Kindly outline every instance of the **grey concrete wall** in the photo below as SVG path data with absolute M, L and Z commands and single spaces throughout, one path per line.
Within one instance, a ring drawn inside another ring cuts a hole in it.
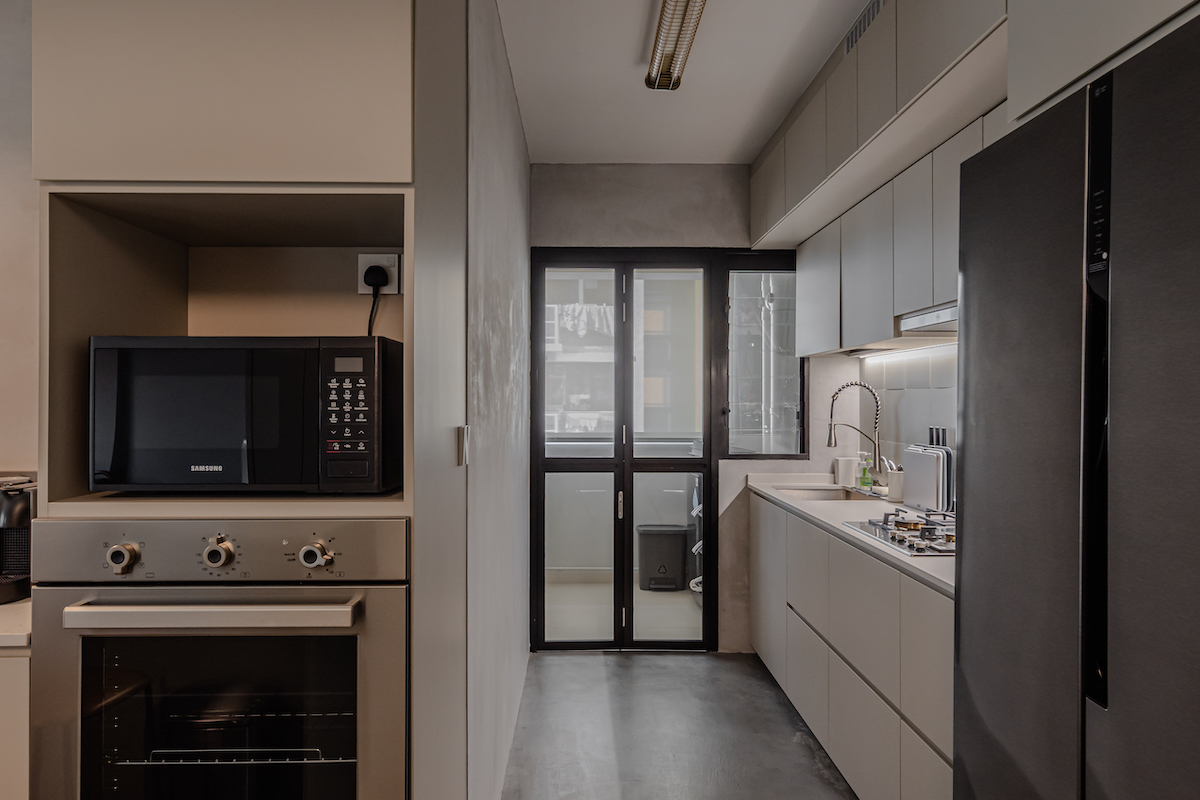
M 745 165 L 637 164 L 534 164 L 531 173 L 531 242 L 533 246 L 561 247 L 749 247 L 749 167 Z
M 529 438 L 530 366 L 529 159 L 496 0 L 468 0 L 468 151 L 467 418 L 471 431 L 467 494 L 467 735 L 468 797 L 472 800 L 499 800 L 522 693 L 529 650 Z
M 723 460 L 719 462 L 719 485 L 718 512 L 720 564 L 719 603 L 720 610 L 719 647 L 722 652 L 752 652 L 749 630 L 748 560 L 749 496 L 746 481 L 747 474 L 828 473 L 832 480 L 834 457 L 853 456 L 860 447 L 858 435 L 847 429 L 839 429 L 838 447 L 832 449 L 825 446 L 830 396 L 842 383 L 859 379 L 860 359 L 841 356 L 808 359 L 808 392 L 809 460 Z M 860 416 L 860 391 L 846 391 L 838 400 L 837 419 L 854 423 Z
M 32 45 L 31 0 L 8 0 L 0 4 L 0 374 L 5 375 L 5 390 L 0 397 L 0 471 L 37 470 L 39 274 L 38 185 L 32 178 Z

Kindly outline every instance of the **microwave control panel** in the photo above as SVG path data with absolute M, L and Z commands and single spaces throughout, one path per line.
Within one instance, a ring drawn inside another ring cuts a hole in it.
M 376 478 L 377 417 L 378 379 L 374 350 L 370 348 L 322 348 L 320 358 L 322 395 L 321 414 L 322 452 L 320 461 L 321 483 L 332 481 L 374 482 Z

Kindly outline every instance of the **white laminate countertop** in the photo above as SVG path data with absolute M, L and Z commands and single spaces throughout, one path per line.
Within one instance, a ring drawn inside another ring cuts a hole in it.
M 953 599 L 955 595 L 955 558 L 951 556 L 905 556 L 871 536 L 847 527 L 844 522 L 881 518 L 885 512 L 894 510 L 896 504 L 881 500 L 804 499 L 805 495 L 819 491 L 834 491 L 844 488 L 839 486 L 790 481 L 786 475 L 752 475 L 746 483 L 752 492 L 796 515 L 845 542 L 895 568 L 917 581 Z
M 30 646 L 31 618 L 31 600 L 28 598 L 7 604 L 0 605 L 0 648 L 25 648 Z

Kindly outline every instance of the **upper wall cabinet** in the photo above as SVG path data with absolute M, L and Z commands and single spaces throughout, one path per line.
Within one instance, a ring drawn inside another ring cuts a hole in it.
M 937 77 L 1006 14 L 1006 0 L 896 0 L 896 83 L 898 106 L 902 108 Z M 1028 0 L 1033 4 L 1046 0 Z
M 839 218 L 797 247 L 796 282 L 796 356 L 804 357 L 837 350 L 841 343 L 840 310 L 841 306 L 841 221 Z
M 1101 0 L 1007 0 L 1010 27 L 1008 85 L 1009 113 L 1011 117 L 1023 115 L 1119 53 L 1126 58 L 1137 49 L 1124 50 L 1195 1 L 1191 0 Z
M 757 171 L 752 174 L 750 184 L 750 208 L 751 241 L 756 241 L 782 217 L 785 212 L 785 142 L 781 140 L 777 143 L 764 160 Z
M 894 179 L 894 292 L 893 311 L 896 316 L 933 305 L 933 155 L 929 154 Z
M 46 180 L 406 183 L 412 180 L 412 0 L 320 2 L 206 0 L 199 2 L 36 0 L 34 7 L 33 103 L 34 177 Z
M 933 303 L 939 304 L 956 300 L 958 295 L 960 168 L 962 162 L 981 151 L 983 145 L 983 119 L 978 119 L 933 151 Z
M 832 173 L 854 153 L 858 146 L 858 69 L 858 52 L 856 47 L 846 55 L 830 76 L 826 84 L 827 119 L 826 130 L 827 174 Z
M 827 177 L 826 156 L 826 88 L 821 87 L 787 132 L 784 141 L 785 157 L 785 209 L 790 209 L 801 201 Z
M 896 0 L 883 4 L 858 41 L 854 49 L 858 54 L 857 77 L 857 146 L 861 146 L 885 125 L 897 112 L 896 57 L 896 33 L 897 9 Z
M 891 339 L 894 335 L 893 304 L 893 188 L 891 181 L 842 216 L 841 291 L 841 344 L 844 349 Z

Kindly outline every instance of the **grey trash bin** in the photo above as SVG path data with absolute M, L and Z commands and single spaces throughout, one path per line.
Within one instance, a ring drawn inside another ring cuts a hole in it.
M 657 524 L 642 524 L 637 526 L 639 557 L 639 588 L 643 590 L 679 591 L 687 588 L 687 569 L 688 543 L 694 535 L 695 525 Z

